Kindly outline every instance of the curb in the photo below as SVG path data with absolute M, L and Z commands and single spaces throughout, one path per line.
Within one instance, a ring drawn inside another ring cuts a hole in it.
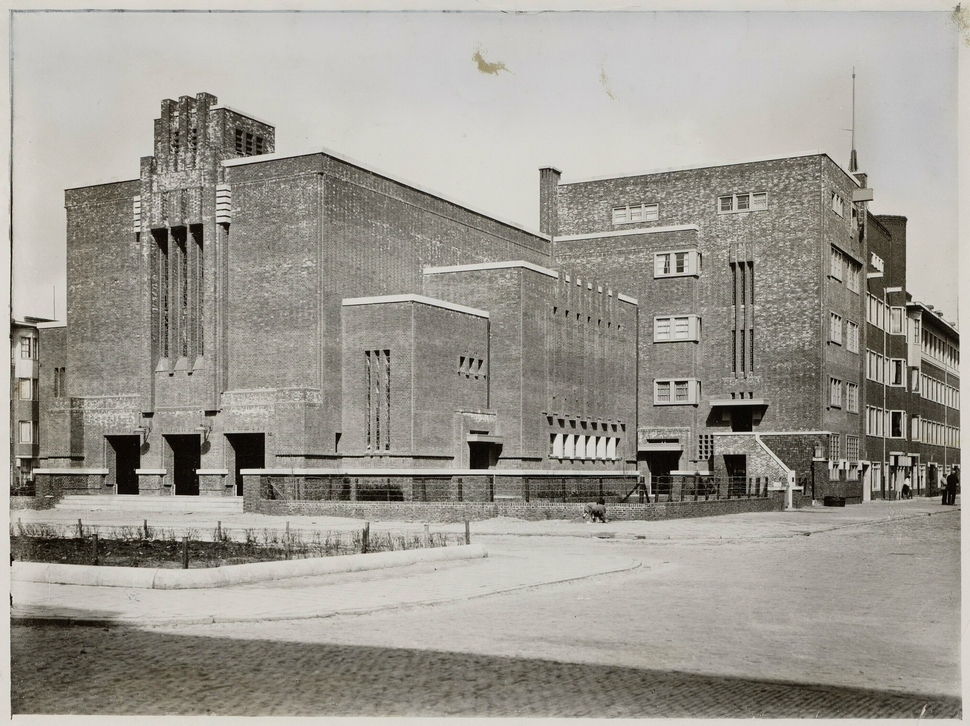
M 468 595 L 374 606 L 367 608 L 353 608 L 308 614 L 294 615 L 244 616 L 235 617 L 214 615 L 193 617 L 156 619 L 142 618 L 91 618 L 64 616 L 11 616 L 11 625 L 30 626 L 59 626 L 114 627 L 138 625 L 142 626 L 195 625 L 290 621 L 320 619 L 344 615 L 362 615 L 409 607 L 430 606 L 452 602 L 477 599 L 537 587 L 560 584 L 636 570 L 643 566 L 642 561 L 634 561 L 629 566 L 588 574 L 554 580 L 530 583 Z
M 311 558 L 278 562 L 268 562 L 189 570 L 160 568 L 105 567 L 23 562 L 14 562 L 11 568 L 11 580 L 21 582 L 149 589 L 191 589 L 221 587 L 310 576 L 362 571 L 409 565 L 419 562 L 485 558 L 488 554 L 481 544 L 352 555 L 338 557 Z

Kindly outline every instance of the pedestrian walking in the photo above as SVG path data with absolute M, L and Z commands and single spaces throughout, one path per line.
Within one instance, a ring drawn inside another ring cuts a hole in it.
M 911 486 L 911 479 L 909 475 L 906 475 L 904 479 L 903 485 L 901 491 L 901 495 L 903 499 L 912 499 Z

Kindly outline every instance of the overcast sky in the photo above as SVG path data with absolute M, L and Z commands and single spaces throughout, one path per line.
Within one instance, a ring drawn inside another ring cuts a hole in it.
M 163 99 L 209 91 L 226 104 L 276 125 L 276 151 L 288 153 L 325 147 L 526 228 L 538 229 L 538 169 L 549 164 L 562 169 L 564 180 L 784 155 L 820 149 L 847 166 L 850 149 L 852 67 L 857 73 L 856 142 L 861 166 L 875 191 L 874 213 L 908 216 L 909 288 L 915 298 L 942 308 L 950 321 L 957 317 L 957 29 L 946 12 L 734 13 L 669 12 L 551 13 L 36 13 L 15 13 L 12 22 L 13 106 L 13 243 L 14 315 L 52 315 L 54 287 L 58 319 L 66 311 L 63 189 L 138 176 L 140 157 L 152 154 L 153 123 Z M 504 70 L 482 72 L 475 56 Z

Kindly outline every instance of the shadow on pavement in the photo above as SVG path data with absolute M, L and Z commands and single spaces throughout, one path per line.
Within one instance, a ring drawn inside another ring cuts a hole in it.
M 173 714 L 327 716 L 631 717 L 778 718 L 809 717 L 960 718 L 962 710 L 959 698 L 699 675 L 653 670 L 435 651 L 204 637 L 122 627 L 104 628 L 15 625 L 11 629 L 11 694 L 13 714 Z

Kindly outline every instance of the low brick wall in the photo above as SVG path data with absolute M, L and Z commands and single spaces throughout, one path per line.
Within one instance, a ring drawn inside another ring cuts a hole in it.
M 35 496 L 10 496 L 9 501 L 9 509 L 13 510 L 36 509 L 40 507 Z
M 465 520 L 478 521 L 502 516 L 532 521 L 556 519 L 572 520 L 581 518 L 585 507 L 583 503 L 526 502 L 518 501 L 486 503 L 464 502 L 376 502 L 263 500 L 258 503 L 258 512 L 266 515 L 331 516 L 376 521 L 458 522 Z M 781 511 L 784 506 L 784 496 L 773 493 L 766 498 L 672 502 L 644 504 L 608 504 L 607 516 L 609 520 L 642 521 L 715 516 L 751 512 Z
M 106 492 L 105 475 L 84 473 L 72 474 L 50 474 L 37 472 L 35 476 L 35 507 L 39 509 L 52 508 L 56 502 L 66 495 L 98 495 L 112 492 L 109 488 Z

